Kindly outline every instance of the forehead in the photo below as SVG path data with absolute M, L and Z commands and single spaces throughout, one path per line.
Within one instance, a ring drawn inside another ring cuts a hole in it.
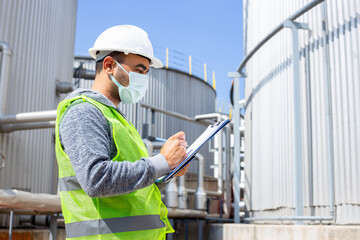
M 150 60 L 149 59 L 142 56 L 129 53 L 128 55 L 124 55 L 127 57 L 125 57 L 124 62 L 129 64 L 133 64 L 137 65 L 138 64 L 142 64 L 148 68 L 149 68 L 150 64 Z

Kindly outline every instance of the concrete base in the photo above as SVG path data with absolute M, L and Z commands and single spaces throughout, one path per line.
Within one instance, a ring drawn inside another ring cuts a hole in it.
M 219 240 L 291 240 L 360 240 L 360 226 L 350 226 L 318 225 L 276 225 L 242 224 L 211 224 L 209 235 L 210 239 Z

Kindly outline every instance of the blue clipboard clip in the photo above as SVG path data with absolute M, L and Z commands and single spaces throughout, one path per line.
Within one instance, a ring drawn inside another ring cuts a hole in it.
M 192 161 L 196 154 L 206 142 L 207 142 L 214 136 L 224 127 L 229 123 L 232 121 L 230 119 L 226 119 L 215 123 L 211 125 L 209 125 L 207 129 L 203 132 L 187 150 L 187 155 L 186 159 L 168 174 L 156 180 L 156 183 L 166 183 L 170 181 L 180 170 Z

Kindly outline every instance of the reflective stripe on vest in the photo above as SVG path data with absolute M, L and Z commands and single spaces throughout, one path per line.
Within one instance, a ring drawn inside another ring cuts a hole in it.
M 158 215 L 146 215 L 144 216 L 133 216 L 117 218 L 105 219 L 100 219 L 88 221 L 70 223 L 65 225 L 66 230 L 66 234 L 68 238 L 82 237 L 87 236 L 103 234 L 115 233 L 133 231 L 139 231 L 160 228 L 165 228 L 165 223 L 160 219 Z
M 59 190 L 62 191 L 74 191 L 82 189 L 78 181 L 75 176 L 68 176 L 70 177 L 59 178 Z

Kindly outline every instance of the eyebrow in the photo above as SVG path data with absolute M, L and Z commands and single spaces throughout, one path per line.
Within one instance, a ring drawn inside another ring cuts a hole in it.
M 138 64 L 137 66 L 136 64 L 136 67 L 140 67 L 141 68 L 146 72 L 150 71 L 149 70 L 146 66 L 142 64 Z

